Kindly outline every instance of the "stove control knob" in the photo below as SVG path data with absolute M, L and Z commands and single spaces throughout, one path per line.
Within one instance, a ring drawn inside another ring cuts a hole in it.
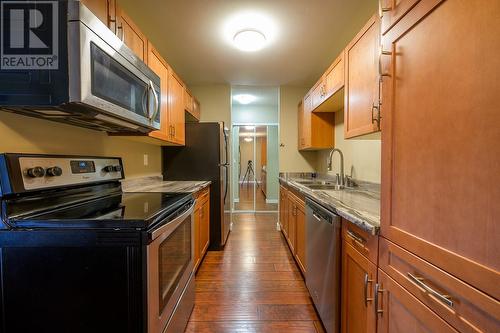
M 38 167 L 29 168 L 26 172 L 27 175 L 32 178 L 36 178 L 43 177 L 45 176 L 45 172 L 44 168 L 37 166 Z
M 114 166 L 112 165 L 108 165 L 110 166 L 105 166 L 102 170 L 105 172 L 120 172 L 122 171 L 122 167 L 119 165 Z
M 47 176 L 53 177 L 57 177 L 62 175 L 63 172 L 61 168 L 56 166 L 54 167 L 48 168 L 46 171 Z

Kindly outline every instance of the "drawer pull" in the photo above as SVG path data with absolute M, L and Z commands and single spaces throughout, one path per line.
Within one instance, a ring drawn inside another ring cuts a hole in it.
M 375 283 L 374 301 L 374 305 L 375 313 L 376 316 L 380 314 L 382 316 L 384 311 L 383 308 L 383 303 L 382 305 L 382 309 L 379 309 L 379 293 L 382 294 L 385 290 L 381 288 L 382 286 L 377 283 L 376 285 Z
M 347 230 L 347 234 L 360 246 L 364 248 L 365 246 L 366 240 L 352 231 L 351 230 Z
M 413 281 L 416 285 L 420 287 L 435 297 L 440 301 L 446 305 L 453 308 L 454 304 L 452 298 L 448 295 L 444 295 L 438 292 L 424 283 L 424 278 L 418 277 L 408 272 L 407 274 L 411 281 Z
M 367 292 L 368 288 L 368 283 L 370 283 L 370 285 L 373 281 L 374 280 L 370 279 L 369 280 L 368 273 L 365 273 L 364 284 L 364 297 L 365 307 L 367 307 L 369 302 L 373 301 L 373 298 L 368 298 Z

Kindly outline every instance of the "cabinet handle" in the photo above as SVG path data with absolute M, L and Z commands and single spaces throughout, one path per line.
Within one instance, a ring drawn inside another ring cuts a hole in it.
M 359 245 L 364 248 L 367 241 L 365 239 L 358 235 L 354 232 L 350 230 L 347 230 L 347 234 Z
M 365 273 L 364 284 L 364 297 L 365 307 L 367 307 L 369 302 L 373 301 L 373 298 L 368 298 L 367 291 L 368 293 L 368 283 L 372 284 L 371 283 L 374 281 L 371 279 L 369 279 L 368 273 Z
M 444 295 L 438 292 L 426 284 L 424 283 L 425 279 L 421 277 L 417 277 L 409 272 L 407 274 L 411 281 L 415 284 L 423 289 L 435 297 L 440 301 L 449 307 L 453 308 L 454 304 L 452 298 L 448 295 Z
M 383 13 L 386 12 L 392 11 L 395 7 L 395 2 L 394 0 L 390 0 L 390 7 L 382 7 L 382 1 L 384 0 L 379 0 L 379 17 L 383 17 Z
M 119 26 L 117 26 L 117 30 L 120 31 L 121 31 L 121 33 L 119 37 L 122 42 L 124 42 L 124 31 L 122 23 L 121 22 Z
M 374 102 L 371 109 L 372 117 L 371 122 L 372 124 L 376 122 L 377 124 L 377 126 L 380 130 L 380 123 L 381 119 L 380 106 L 375 103 Z M 374 117 L 374 110 L 376 110 L 377 117 Z
M 378 314 L 383 315 L 384 310 L 383 309 L 383 304 L 381 309 L 378 308 L 379 298 L 379 293 L 382 294 L 385 290 L 381 288 L 381 286 L 378 283 L 376 284 L 375 285 L 374 305 L 376 306 L 374 306 L 376 317 Z

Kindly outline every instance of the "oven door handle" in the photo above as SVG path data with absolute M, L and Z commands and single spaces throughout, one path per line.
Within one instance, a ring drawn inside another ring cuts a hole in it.
M 151 240 L 153 241 L 160 236 L 167 230 L 173 228 L 174 231 L 178 224 L 182 223 L 186 217 L 192 214 L 194 210 L 195 203 L 194 199 L 188 209 L 180 215 L 171 221 L 163 225 L 151 233 Z

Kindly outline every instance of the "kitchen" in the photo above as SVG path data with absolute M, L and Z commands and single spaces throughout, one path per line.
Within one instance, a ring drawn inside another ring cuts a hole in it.
M 500 2 L 493 0 L 474 2 L 461 0 L 249 1 L 180 1 L 86 0 L 81 1 L 2 1 L 2 47 L 0 75 L 0 299 L 0 332 L 8 332 L 279 332 L 495 332 L 500 330 L 500 282 L 499 180 L 500 104 L 496 98 L 500 65 Z M 253 155 L 237 161 L 237 137 L 253 145 Z M 237 210 L 237 188 L 251 192 L 252 206 Z M 237 108 L 254 103 L 248 120 L 237 117 Z M 37 57 L 40 68 L 19 67 L 22 60 Z M 274 91 L 272 104 L 260 105 L 266 88 Z M 264 106 L 272 106 L 273 118 L 259 120 Z M 241 185 L 249 160 L 256 169 Z M 257 196 L 271 209 L 259 211 Z M 276 198 L 267 190 L 276 182 Z

